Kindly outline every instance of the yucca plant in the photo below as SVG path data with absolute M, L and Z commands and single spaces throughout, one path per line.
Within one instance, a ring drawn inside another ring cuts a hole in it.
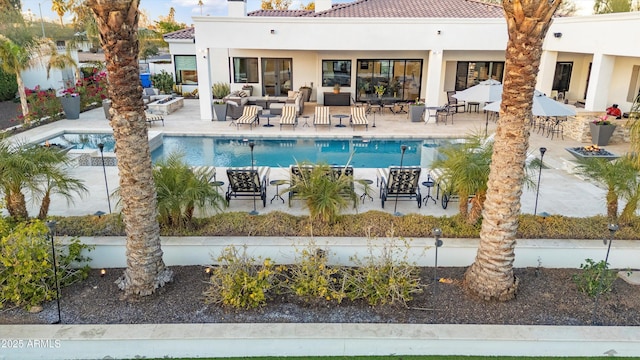
M 338 175 L 333 171 L 332 167 L 325 163 L 313 165 L 303 163 L 296 165 L 301 169 L 310 169 L 307 171 L 301 171 L 301 175 L 297 180 L 290 182 L 290 188 L 286 190 L 296 193 L 296 196 L 304 201 L 305 207 L 309 209 L 311 219 L 320 221 L 327 224 L 332 224 L 337 221 L 341 212 L 348 207 L 351 202 L 353 208 L 357 208 L 359 198 L 354 189 L 354 182 L 362 183 L 365 187 L 369 186 L 360 180 L 354 180 L 353 176 L 345 174 L 346 165 L 342 172 Z
M 206 211 L 210 206 L 217 211 L 221 209 L 224 199 L 210 182 L 213 169 L 192 170 L 184 161 L 182 153 L 176 152 L 168 155 L 166 159 L 157 163 L 153 171 L 154 181 L 156 186 L 158 210 L 161 224 L 168 227 L 185 227 L 189 225 L 196 210 Z
M 230 94 L 230 86 L 228 83 L 218 82 L 219 83 L 215 83 L 212 87 L 212 93 L 214 98 L 217 99 L 222 99 L 226 96 Z

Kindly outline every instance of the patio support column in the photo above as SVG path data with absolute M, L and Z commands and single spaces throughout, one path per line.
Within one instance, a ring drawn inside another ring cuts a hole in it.
M 200 113 L 201 120 L 208 121 L 213 120 L 212 95 L 211 72 L 210 62 L 211 60 L 209 48 L 198 48 L 196 57 L 197 59 L 198 86 L 198 90 Z
M 586 97 L 585 110 L 596 111 L 603 111 L 607 108 L 609 92 L 609 89 L 615 63 L 615 56 L 609 55 L 605 55 L 601 53 L 595 53 L 593 57 L 589 83 Z
M 538 76 L 537 79 L 537 83 L 535 88 L 550 97 L 551 95 L 555 73 L 555 71 L 558 55 L 558 51 L 546 51 L 546 50 L 542 53 Z
M 426 98 L 425 100 L 426 106 L 437 106 L 445 102 L 443 97 L 445 93 L 442 87 L 444 70 L 445 65 L 443 61 L 443 50 L 431 50 L 429 55 L 426 84 Z M 442 96 L 443 100 L 440 100 Z

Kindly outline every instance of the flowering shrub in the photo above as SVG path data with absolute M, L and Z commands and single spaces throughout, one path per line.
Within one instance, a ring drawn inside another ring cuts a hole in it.
M 17 120 L 21 123 L 40 120 L 40 119 L 48 117 L 53 118 L 59 118 L 59 114 L 63 111 L 60 103 L 56 97 L 55 91 L 50 89 L 46 90 L 41 90 L 38 86 L 34 89 L 25 89 L 29 109 L 29 113 L 26 120 L 24 116 L 20 115 Z
M 608 116 L 604 115 L 605 116 L 601 116 L 592 122 L 596 125 L 610 125 L 611 123 L 612 122 L 608 120 Z
M 423 106 L 424 104 L 425 103 L 419 100 L 421 99 L 417 98 L 416 98 L 414 103 L 410 104 L 412 105 L 419 106 Z
M 104 71 L 100 72 L 96 69 L 93 69 L 94 71 L 93 75 L 84 78 L 76 83 L 76 89 L 81 98 L 81 109 L 86 109 L 93 104 L 101 104 L 102 100 L 107 99 L 107 77 Z

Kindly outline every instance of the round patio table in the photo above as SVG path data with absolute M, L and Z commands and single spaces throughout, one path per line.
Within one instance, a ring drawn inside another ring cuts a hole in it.
M 336 124 L 335 127 L 346 127 L 346 125 L 342 124 L 342 119 L 350 117 L 348 116 L 350 115 L 340 114 L 336 114 L 338 115 L 333 115 L 333 117 L 338 118 L 339 118 L 339 124 Z
M 271 124 L 270 123 L 270 119 L 277 116 L 278 115 L 270 114 L 262 114 L 259 116 L 267 118 L 267 124 L 262 125 L 265 127 L 272 127 L 275 125 Z

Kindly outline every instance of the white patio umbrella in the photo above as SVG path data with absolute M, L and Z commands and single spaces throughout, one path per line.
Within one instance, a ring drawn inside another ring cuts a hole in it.
M 492 79 L 483 81 L 476 85 L 461 91 L 457 92 L 452 96 L 457 99 L 462 101 L 484 103 L 497 101 L 501 99 L 503 86 L 500 82 Z
M 535 90 L 533 100 L 532 114 L 535 116 L 572 116 L 576 114 L 575 110 L 555 100 L 544 95 L 542 92 Z M 500 112 L 501 99 L 485 106 L 483 109 L 486 111 Z

